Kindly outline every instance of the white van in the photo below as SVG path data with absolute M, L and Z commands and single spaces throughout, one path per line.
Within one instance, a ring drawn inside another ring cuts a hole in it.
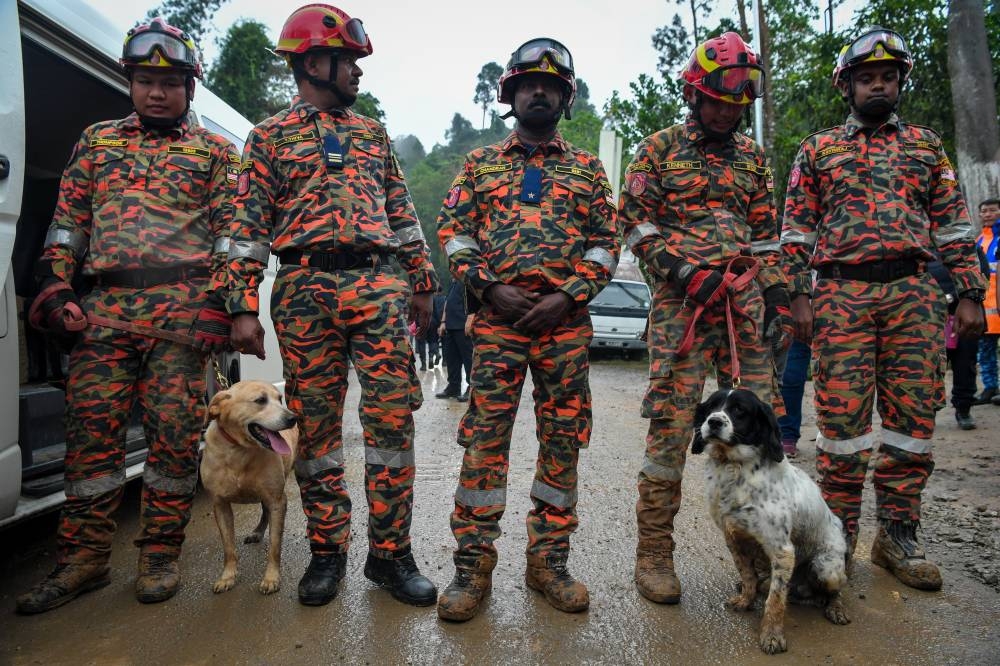
M 614 278 L 588 305 L 594 332 L 591 349 L 619 349 L 626 358 L 633 352 L 640 352 L 646 350 L 645 334 L 651 301 L 651 293 L 647 284 L 642 281 Z
M 46 346 L 40 336 L 25 326 L 22 296 L 29 293 L 32 276 L 56 203 L 60 178 L 72 149 L 84 128 L 98 121 L 124 117 L 132 111 L 127 82 L 118 65 L 123 36 L 107 19 L 77 0 L 0 0 L 0 243 L 0 277 L 4 278 L 0 315 L 0 527 L 63 504 L 64 394 L 57 379 L 66 359 Z M 194 121 L 234 142 L 240 154 L 252 123 L 200 85 L 191 108 Z M 268 362 L 233 354 L 223 362 L 230 381 L 242 375 L 281 383 L 281 366 L 274 334 L 268 329 Z M 136 421 L 128 431 L 127 477 L 132 478 L 141 474 L 146 451 L 141 428 Z M 261 295 L 261 304 L 268 304 L 275 266 L 273 257 Z M 270 318 L 262 315 L 264 325 L 270 328 Z

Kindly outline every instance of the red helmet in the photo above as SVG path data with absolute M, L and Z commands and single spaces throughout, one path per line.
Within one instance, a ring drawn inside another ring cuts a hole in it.
M 876 26 L 866 30 L 857 38 L 842 48 L 838 56 L 831 83 L 836 87 L 844 74 L 859 65 L 870 62 L 896 62 L 900 69 L 900 87 L 905 82 L 913 66 L 913 60 L 905 41 L 899 33 Z
M 514 82 L 519 76 L 531 73 L 541 73 L 555 76 L 565 83 L 567 90 L 567 96 L 564 102 L 564 109 L 570 109 L 574 102 L 577 88 L 572 56 L 567 48 L 558 41 L 548 38 L 537 38 L 528 41 L 514 51 L 498 83 L 498 102 L 512 105 L 514 97 Z
M 733 104 L 747 105 L 763 95 L 765 74 L 756 53 L 737 33 L 728 32 L 710 39 L 697 46 L 692 53 L 687 64 L 680 74 L 681 80 L 709 97 Z
M 308 4 L 294 11 L 285 22 L 274 52 L 288 58 L 293 54 L 301 54 L 311 49 L 343 49 L 355 52 L 360 58 L 369 55 L 373 52 L 372 45 L 360 19 L 352 18 L 338 8 L 324 4 Z
M 178 28 L 170 25 L 162 18 L 156 17 L 147 24 L 142 24 L 128 31 L 124 40 L 122 56 L 119 62 L 126 70 L 136 67 L 173 68 L 190 71 L 195 78 L 202 78 L 202 69 L 198 52 L 194 40 Z

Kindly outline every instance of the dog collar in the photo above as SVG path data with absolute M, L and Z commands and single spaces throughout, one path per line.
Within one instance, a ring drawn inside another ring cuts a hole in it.
M 238 446 L 239 442 L 230 435 L 222 426 L 217 424 L 218 429 L 225 438 L 232 444 Z

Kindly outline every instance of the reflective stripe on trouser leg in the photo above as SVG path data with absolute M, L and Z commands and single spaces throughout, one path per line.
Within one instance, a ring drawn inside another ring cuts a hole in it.
M 496 549 L 493 543 L 501 534 L 499 523 L 505 509 L 510 440 L 525 378 L 530 339 L 516 332 L 509 335 L 510 329 L 495 318 L 484 313 L 475 319 L 475 344 L 472 371 L 472 391 L 468 408 L 459 425 L 458 441 L 465 449 L 450 525 L 457 542 L 454 558 L 456 566 L 474 568 L 483 560 L 496 561 Z
M 198 445 L 205 420 L 206 370 L 207 355 L 187 346 L 161 340 L 147 356 L 144 374 L 139 383 L 139 398 L 144 410 L 143 428 L 149 447 L 143 477 L 140 532 L 134 544 L 148 552 L 162 552 L 178 556 L 184 540 L 184 530 L 189 520 L 197 482 Z
M 731 355 L 725 312 L 721 309 L 707 309 L 696 325 L 693 346 L 686 357 L 678 359 L 675 352 L 684 334 L 684 330 L 693 311 L 677 297 L 672 286 L 657 281 L 649 331 L 650 380 L 641 408 L 642 417 L 651 419 L 647 435 L 645 456 L 639 473 L 636 512 L 640 550 L 669 551 L 673 550 L 673 522 L 681 502 L 681 483 L 697 405 L 701 398 L 709 368 L 716 367 L 720 387 L 732 386 Z M 737 305 L 754 319 L 738 318 L 735 325 L 741 368 L 741 386 L 753 391 L 765 402 L 773 401 L 773 369 L 770 351 L 759 332 L 762 325 L 763 301 L 758 288 L 752 287 L 737 296 Z
M 539 444 L 535 476 L 531 491 L 533 506 L 526 519 L 528 534 L 526 554 L 547 557 L 568 555 L 570 535 L 577 529 L 577 468 L 579 449 L 588 446 L 592 427 L 591 395 L 589 384 L 589 345 L 593 335 L 589 316 L 582 315 L 538 337 L 530 343 L 529 364 L 532 375 L 536 433 Z
M 934 468 L 933 456 L 930 450 L 915 452 L 891 445 L 885 440 L 875 456 L 874 469 L 874 484 L 876 500 L 876 516 L 885 519 L 920 521 L 921 494 Z
M 119 502 L 125 462 L 124 433 L 135 399 L 140 400 L 150 454 L 155 462 L 157 433 L 181 448 L 186 437 L 196 442 L 202 426 L 201 415 L 191 428 L 182 424 L 185 416 L 198 414 L 187 398 L 189 386 L 185 385 L 181 402 L 163 405 L 149 400 L 149 385 L 163 383 L 178 386 L 169 378 L 184 374 L 190 365 L 172 362 L 175 355 L 190 353 L 162 340 L 99 326 L 89 326 L 71 355 L 67 395 L 66 501 L 59 533 L 59 561 L 85 559 L 97 552 L 106 559 L 116 525 L 109 516 Z M 84 297 L 83 308 L 89 313 L 136 322 L 153 322 L 175 332 L 188 332 L 203 299 L 207 279 L 159 286 L 143 290 L 143 298 L 136 298 L 134 290 L 122 289 L 109 290 L 95 289 Z M 190 513 L 188 505 L 172 506 L 168 501 L 162 526 L 165 533 L 181 533 Z M 195 381 L 200 382 L 199 397 L 204 395 L 203 372 Z M 187 477 L 194 467 L 176 473 Z M 192 448 L 191 461 L 196 459 L 196 448 Z M 201 357 L 192 353 L 196 364 Z

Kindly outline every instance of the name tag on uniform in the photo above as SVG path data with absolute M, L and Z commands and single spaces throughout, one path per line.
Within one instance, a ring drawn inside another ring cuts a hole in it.
M 128 143 L 128 139 L 115 139 L 103 138 L 97 137 L 99 138 L 93 138 L 90 143 L 90 147 L 125 147 Z
M 525 169 L 520 197 L 520 202 L 535 205 L 540 205 L 541 196 L 542 172 L 540 168 L 534 167 L 530 167 Z
M 596 176 L 593 172 L 577 167 L 569 167 L 561 165 L 557 165 L 555 169 L 557 173 L 566 173 L 585 178 L 592 182 Z
M 338 137 L 334 134 L 325 134 L 323 138 L 323 147 L 325 162 L 328 169 L 342 169 L 344 164 L 343 149 Z
M 205 149 L 192 146 L 176 145 L 167 146 L 167 154 L 179 154 L 191 156 L 195 156 L 205 158 L 209 158 L 211 155 L 210 151 Z

